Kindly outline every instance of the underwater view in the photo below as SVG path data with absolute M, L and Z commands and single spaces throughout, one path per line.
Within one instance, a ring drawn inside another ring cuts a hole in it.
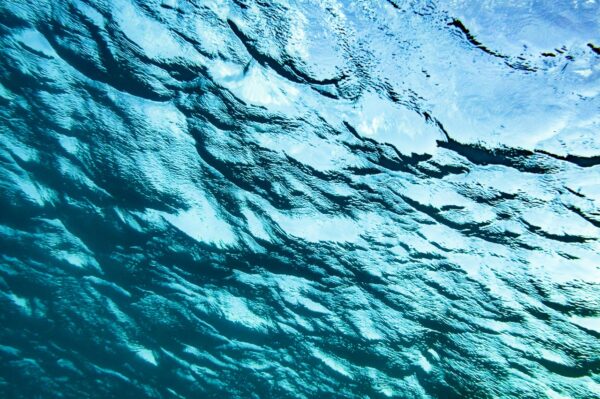
M 597 399 L 600 395 L 600 1 L 585 0 L 0 0 L 0 398 L 502 398 Z

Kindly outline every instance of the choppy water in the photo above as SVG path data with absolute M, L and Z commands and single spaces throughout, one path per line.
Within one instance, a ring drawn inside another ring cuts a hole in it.
M 0 0 L 0 393 L 1 397 L 298 398 L 596 398 L 600 393 L 600 9 L 596 1 L 368 1 Z

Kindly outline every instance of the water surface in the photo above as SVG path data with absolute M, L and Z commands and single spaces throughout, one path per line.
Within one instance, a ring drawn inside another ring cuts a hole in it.
M 0 396 L 8 398 L 108 397 L 125 398 L 596 398 L 600 393 L 600 8 L 595 1 L 360 1 L 1 0 L 0 13 Z

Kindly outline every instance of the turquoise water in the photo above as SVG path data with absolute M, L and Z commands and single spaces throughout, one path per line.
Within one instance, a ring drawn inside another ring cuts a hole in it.
M 596 1 L 363 1 L 0 0 L 0 397 L 8 398 L 597 398 L 600 394 L 600 8 Z

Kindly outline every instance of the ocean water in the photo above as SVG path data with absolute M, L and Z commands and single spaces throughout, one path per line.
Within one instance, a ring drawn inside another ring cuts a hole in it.
M 594 0 L 437 1 L 315 0 L 0 0 L 0 398 L 600 398 L 600 5 Z

